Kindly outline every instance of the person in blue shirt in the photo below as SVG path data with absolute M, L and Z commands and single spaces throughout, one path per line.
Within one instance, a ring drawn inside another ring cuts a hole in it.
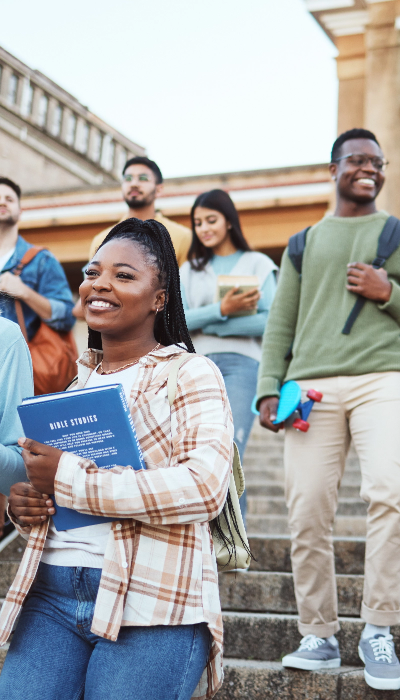
M 5 495 L 9 494 L 11 486 L 15 483 L 27 480 L 25 468 L 21 454 L 22 450 L 17 443 L 19 437 L 24 434 L 16 407 L 21 403 L 22 399 L 33 395 L 33 386 L 32 365 L 29 351 L 19 328 L 15 323 L 0 317 L 0 451 L 0 539 L 4 525 L 4 515 L 6 500 Z
M 223 190 L 215 189 L 198 196 L 191 210 L 192 232 L 192 243 L 187 260 L 180 269 L 182 297 L 187 325 L 197 352 L 207 356 L 218 366 L 223 376 L 232 410 L 236 441 L 242 461 L 254 418 L 251 412 L 251 404 L 256 392 L 257 375 L 261 352 L 261 341 L 276 288 L 276 266 L 268 256 L 251 250 L 243 234 L 236 209 L 230 196 Z M 218 275 L 245 276 L 255 276 L 259 282 L 253 289 L 240 293 L 234 288 L 227 292 L 221 301 L 217 300 Z M 244 493 L 240 502 L 244 521 L 246 513 L 246 497 Z
M 28 265 L 24 267 L 20 276 L 12 274 L 26 251 L 32 246 L 18 234 L 18 223 L 21 212 L 20 202 L 21 192 L 20 187 L 8 178 L 0 177 L 0 293 L 3 292 L 0 298 L 0 314 L 12 321 L 17 322 L 14 299 L 19 299 L 22 304 L 28 340 L 32 340 L 42 320 L 56 331 L 68 332 L 74 324 L 72 295 L 62 266 L 48 250 L 41 250 Z

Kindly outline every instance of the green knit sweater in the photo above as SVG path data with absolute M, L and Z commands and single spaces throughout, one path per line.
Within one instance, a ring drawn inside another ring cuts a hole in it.
M 258 400 L 266 396 L 278 396 L 282 381 L 344 375 L 356 375 L 386 371 L 400 371 L 400 246 L 390 257 L 384 266 L 392 283 L 392 293 L 389 302 L 382 304 L 367 300 L 349 335 L 343 335 L 341 331 L 358 296 L 346 290 L 347 278 L 347 264 L 351 262 L 371 263 L 376 256 L 378 239 L 388 216 L 384 211 L 367 216 L 350 218 L 327 216 L 309 230 L 303 258 L 301 280 L 285 250 L 283 258 L 278 287 L 264 335 L 257 393 Z M 285 358 L 292 345 L 292 359 Z

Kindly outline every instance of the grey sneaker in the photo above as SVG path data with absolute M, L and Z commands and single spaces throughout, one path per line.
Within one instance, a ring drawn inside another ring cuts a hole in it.
M 358 652 L 361 659 L 365 665 L 364 674 L 366 682 L 370 687 L 380 690 L 396 690 L 400 689 L 400 664 L 395 652 L 392 634 L 386 635 L 376 634 L 375 636 L 365 639 L 361 638 L 359 643 Z
M 311 634 L 306 636 L 301 640 L 299 648 L 294 652 L 283 657 L 282 662 L 282 666 L 287 667 L 296 668 L 306 670 L 315 670 L 335 668 L 341 666 L 341 661 L 339 647 L 332 644 L 326 639 L 321 638 Z

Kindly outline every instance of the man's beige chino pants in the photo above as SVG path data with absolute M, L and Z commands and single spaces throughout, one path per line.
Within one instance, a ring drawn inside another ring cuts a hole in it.
M 339 630 L 332 533 L 338 498 L 338 490 L 344 469 L 346 455 L 352 437 L 360 462 L 362 478 L 361 497 L 368 503 L 365 578 L 361 616 L 366 622 L 382 626 L 400 623 L 400 372 L 386 372 L 354 376 L 342 376 L 299 381 L 302 391 L 302 400 L 306 399 L 307 390 L 313 388 L 324 394 L 321 404 L 315 404 L 309 418 L 310 428 L 308 433 L 301 433 L 290 427 L 285 432 L 285 485 L 292 542 L 292 564 L 299 617 L 299 630 L 303 635 L 312 634 L 326 638 Z

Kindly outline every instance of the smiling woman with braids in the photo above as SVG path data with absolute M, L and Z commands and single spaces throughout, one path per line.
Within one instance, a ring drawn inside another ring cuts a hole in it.
M 195 352 L 187 329 L 180 293 L 178 268 L 169 233 L 159 222 L 130 219 L 119 224 L 109 233 L 88 266 L 79 292 L 89 330 L 89 349 L 79 358 L 77 388 L 120 382 L 124 386 L 147 468 L 137 472 L 126 466 L 102 470 L 89 460 L 34 442 L 34 435 L 20 441 L 30 484 L 15 484 L 10 495 L 11 516 L 30 541 L 1 613 L 1 643 L 6 642 L 22 604 L 22 611 L 0 678 L 0 696 L 12 700 L 80 700 L 172 700 L 213 697 L 222 681 L 222 624 L 215 557 L 208 523 L 219 515 L 225 503 L 233 454 L 233 425 L 222 376 L 211 361 L 200 355 L 187 356 L 179 370 L 176 399 L 170 408 L 167 393 L 167 377 L 181 352 Z M 86 513 L 115 518 L 112 522 L 57 533 L 52 523 L 53 505 L 47 494 L 54 493 L 58 504 Z

